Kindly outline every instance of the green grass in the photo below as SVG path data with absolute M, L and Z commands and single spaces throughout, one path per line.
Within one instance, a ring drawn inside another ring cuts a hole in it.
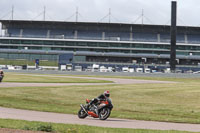
M 188 133 L 190 132 L 176 131 L 170 131 L 152 130 L 134 129 L 129 129 L 123 128 L 125 129 L 119 128 L 107 128 L 91 126 L 81 125 L 63 124 L 48 123 L 42 122 L 33 122 L 18 120 L 4 119 L 0 119 L 0 128 L 20 129 L 23 130 L 30 130 L 37 131 L 41 129 L 42 126 L 44 130 L 45 129 L 50 129 L 58 133 Z M 48 128 L 49 127 L 51 128 Z
M 167 78 L 165 79 L 169 81 L 174 81 L 178 83 L 158 84 L 138 84 L 116 85 L 87 86 L 44 87 L 30 87 L 0 88 L 0 106 L 41 111 L 54 112 L 76 114 L 79 108 L 79 103 L 84 103 L 86 98 L 92 99 L 100 94 L 106 90 L 110 90 L 112 99 L 114 106 L 111 116 L 112 117 L 143 120 L 164 121 L 171 122 L 194 123 L 200 123 L 200 87 L 200 79 L 187 79 Z M 13 81 L 12 77 L 6 74 L 7 80 Z M 40 80 L 44 80 L 40 77 L 31 77 Z M 58 83 L 59 81 L 61 77 L 57 77 Z M 156 78 L 145 78 L 148 79 L 158 79 Z M 162 78 L 163 81 L 165 78 Z M 29 77 L 25 78 L 28 79 Z
M 35 61 L 33 59 L 32 61 L 26 60 L 11 60 L 5 59 L 7 60 L 3 59 L 0 59 L 0 64 L 9 65 L 21 65 L 19 66 L 24 65 L 29 65 L 34 66 L 35 65 Z M 44 61 L 40 60 L 40 66 L 58 66 L 58 63 L 55 61 Z
M 101 80 L 87 79 L 75 78 L 59 77 L 55 77 L 48 75 L 44 76 L 46 75 L 40 75 L 42 74 L 38 75 L 38 74 L 36 75 L 32 74 L 28 75 L 26 74 L 22 75 L 15 73 L 5 73 L 5 76 L 3 80 L 5 82 L 14 82 L 31 83 L 112 83 L 111 81 Z

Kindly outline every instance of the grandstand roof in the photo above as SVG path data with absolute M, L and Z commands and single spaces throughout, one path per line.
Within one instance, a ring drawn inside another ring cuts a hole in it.
M 51 29 L 63 29 L 68 28 L 66 29 L 72 28 L 90 30 L 111 30 L 126 31 L 130 31 L 130 28 L 133 28 L 135 32 L 138 28 L 139 31 L 153 31 L 151 30 L 158 32 L 169 32 L 170 30 L 170 26 L 168 25 L 158 25 L 140 24 L 136 24 L 118 23 L 107 23 L 89 22 L 74 22 L 56 21 L 41 21 L 23 20 L 0 20 L 0 21 L 3 25 L 2 27 L 3 29 L 10 28 L 32 28 Z M 200 27 L 182 26 L 177 26 L 177 30 L 179 33 L 183 33 L 187 32 L 192 33 L 198 32 L 199 34 L 200 28 Z

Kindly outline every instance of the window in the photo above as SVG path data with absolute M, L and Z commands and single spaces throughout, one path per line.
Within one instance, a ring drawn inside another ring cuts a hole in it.
M 97 47 L 97 43 L 93 42 L 89 42 L 86 44 L 90 47 Z
M 129 48 L 130 46 L 130 44 L 121 44 L 121 47 Z
M 32 43 L 35 44 L 39 44 L 43 45 L 43 41 L 39 40 L 32 40 Z
M 30 40 L 22 40 L 22 42 L 21 40 L 22 44 L 32 44 L 32 41 Z
M 9 44 L 9 40 L 6 40 L 2 39 L 1 41 L 0 39 L 0 43 L 5 44 Z
M 85 42 L 77 42 L 77 46 L 87 46 L 87 43 Z
M 11 40 L 11 43 L 14 44 L 21 44 L 21 41 L 19 40 Z
M 44 41 L 44 45 L 54 45 L 54 42 L 52 41 Z
M 108 47 L 110 45 L 107 43 L 99 43 L 99 47 Z
M 55 45 L 64 45 L 64 42 L 62 41 L 55 41 Z

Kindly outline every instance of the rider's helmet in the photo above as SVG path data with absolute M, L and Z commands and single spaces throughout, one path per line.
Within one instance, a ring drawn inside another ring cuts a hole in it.
M 111 96 L 110 95 L 109 91 L 107 89 L 105 92 L 104 90 L 104 95 L 107 97 Z

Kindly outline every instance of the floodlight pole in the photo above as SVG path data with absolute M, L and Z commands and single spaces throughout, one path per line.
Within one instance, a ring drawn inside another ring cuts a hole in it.
M 46 8 L 44 5 L 44 13 L 43 20 L 45 21 Z
M 142 8 L 142 24 L 143 26 L 143 22 L 144 14 L 144 10 Z
M 14 6 L 12 5 L 11 18 L 12 21 L 14 17 Z
M 109 8 L 109 24 L 111 21 L 111 8 Z
M 76 22 L 78 22 L 78 15 L 79 15 L 78 11 L 78 7 L 76 7 Z
M 171 36 L 171 46 L 170 61 L 170 69 L 172 73 L 174 73 L 176 69 L 176 37 L 177 29 L 176 25 L 177 17 L 177 3 L 176 1 L 172 1 L 171 10 L 171 30 L 170 28 Z

